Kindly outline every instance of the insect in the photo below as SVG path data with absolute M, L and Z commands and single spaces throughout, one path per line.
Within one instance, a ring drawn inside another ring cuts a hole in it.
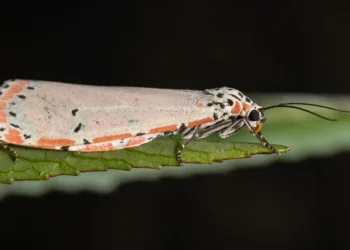
M 25 80 L 9 80 L 4 82 L 0 89 L 0 147 L 9 150 L 14 160 L 17 160 L 17 154 L 10 146 L 11 144 L 46 149 L 88 152 L 114 150 L 137 146 L 148 142 L 158 137 L 181 133 L 184 141 L 177 151 L 177 159 L 179 164 L 183 166 L 182 153 L 187 144 L 194 140 L 204 138 L 214 133 L 218 133 L 220 137 L 225 138 L 231 136 L 243 127 L 247 127 L 251 134 L 257 138 L 264 146 L 270 149 L 275 153 L 280 154 L 264 137 L 261 132 L 262 126 L 266 119 L 264 114 L 266 110 L 279 107 L 299 109 L 324 119 L 334 120 L 294 105 L 306 105 L 324 108 L 342 112 L 350 112 L 320 105 L 305 103 L 284 103 L 267 107 L 263 107 L 255 103 L 241 92 L 233 88 L 223 87 L 201 91 L 129 87 L 90 86 L 56 82 Z

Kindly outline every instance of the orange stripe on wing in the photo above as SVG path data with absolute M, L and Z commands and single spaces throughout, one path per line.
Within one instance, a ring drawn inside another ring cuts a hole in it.
M 29 84 L 29 82 L 24 80 L 19 80 L 17 81 L 11 85 L 11 86 L 1 98 L 1 100 L 6 101 L 11 100 L 13 98 L 14 94 L 16 94 L 20 93 L 24 90 L 25 86 Z
M 192 121 L 188 123 L 188 127 L 191 127 L 200 125 L 206 123 L 214 121 L 212 120 L 214 119 L 210 117 L 206 117 L 208 118 L 204 118 L 199 120 Z
M 123 149 L 119 147 L 112 144 L 114 143 L 110 142 L 102 142 L 104 143 L 92 144 L 87 144 L 80 148 L 75 151 L 84 152 L 92 152 L 107 151 L 121 149 Z M 146 142 L 146 138 L 142 136 L 138 136 L 130 138 L 125 146 L 125 148 L 130 147 L 132 147 L 140 145 Z
M 131 147 L 143 144 L 146 140 L 146 138 L 142 136 L 138 136 L 136 137 L 130 138 L 126 145 L 126 147 Z
M 0 123 L 6 123 L 7 121 L 7 115 L 4 111 L 0 111 Z
M 77 151 L 82 152 L 94 152 L 103 151 L 107 151 L 115 149 L 112 142 L 103 142 L 105 143 L 97 144 L 87 144 L 83 147 L 77 150 Z
M 175 124 L 171 125 L 165 126 L 154 128 L 149 130 L 149 134 L 159 133 L 162 132 L 169 131 L 173 131 L 178 129 L 178 126 Z
M 74 145 L 75 143 L 75 141 L 73 140 L 61 138 L 52 138 L 42 137 L 37 141 L 37 145 L 40 146 L 65 146 Z
M 243 107 L 244 111 L 247 111 L 253 106 L 245 102 L 243 102 Z
M 6 109 L 7 106 L 7 102 L 3 101 L 0 101 L 0 109 Z
M 1 100 L 6 101 L 8 101 L 12 99 L 14 95 L 13 94 L 10 89 L 4 93 L 1 97 Z
M 17 85 L 22 87 L 26 87 L 25 86 L 29 85 L 30 81 L 24 80 L 18 80 L 16 84 Z
M 130 133 L 123 133 L 125 134 L 120 134 L 105 136 L 93 138 L 92 141 L 95 143 L 105 142 L 121 139 L 132 137 L 132 134 Z
M 23 144 L 24 141 L 21 135 L 20 131 L 17 130 L 12 128 L 9 128 L 4 136 L 6 142 L 14 144 Z
M 21 83 L 20 85 L 20 82 L 18 82 L 13 85 L 12 86 L 10 89 L 10 91 L 14 94 L 21 93 L 23 91 L 24 87 Z
M 235 103 L 231 110 L 232 113 L 237 115 L 241 113 L 240 112 L 242 111 L 242 106 L 240 102 L 239 101 L 235 101 Z

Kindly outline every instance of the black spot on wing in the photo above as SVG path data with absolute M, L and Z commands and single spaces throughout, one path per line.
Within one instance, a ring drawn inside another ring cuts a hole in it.
M 31 135 L 25 134 L 24 135 L 24 139 L 30 139 L 31 137 Z
M 10 125 L 16 128 L 19 128 L 20 130 L 20 126 L 16 124 L 10 123 Z
M 91 142 L 87 141 L 89 140 L 83 139 L 83 144 L 91 144 Z
M 79 123 L 77 127 L 74 129 L 74 133 L 78 133 L 81 129 L 83 125 L 81 124 L 83 123 Z
M 209 103 L 208 102 L 207 107 L 211 107 L 213 104 L 214 103 Z
M 71 111 L 73 116 L 76 116 L 76 114 L 79 110 L 80 109 L 75 109 Z
M 9 113 L 11 116 L 16 117 L 16 113 L 15 113 L 11 111 Z
M 240 101 L 242 100 L 237 96 L 233 94 L 230 94 L 230 96 L 231 96 Z
M 0 95 L 1 97 L 2 93 L 0 90 Z
M 238 95 L 242 98 L 243 98 L 243 94 L 240 92 L 238 92 Z
M 205 95 L 214 95 L 206 90 L 204 91 L 203 91 Z
M 218 93 L 216 96 L 219 98 L 223 98 L 223 94 L 222 93 Z
M 34 90 L 34 87 L 30 86 L 28 86 L 27 89 L 32 90 Z
M 137 136 L 145 135 L 145 133 L 140 132 L 135 135 Z
M 250 103 L 251 101 L 251 99 L 247 97 L 245 99 L 246 102 Z
M 17 97 L 19 97 L 21 99 L 25 99 L 27 97 L 24 95 L 17 95 Z
M 10 86 L 7 84 L 2 88 L 8 88 Z
M 2 128 L 4 127 L 0 128 L 0 132 L 2 132 L 6 130 L 6 128 Z
M 218 119 L 218 115 L 215 113 L 214 112 L 213 119 L 216 120 Z
M 227 99 L 227 102 L 229 106 L 233 106 L 234 102 L 230 99 Z
M 153 137 L 148 137 L 147 140 L 149 140 L 153 139 Z
M 225 105 L 222 103 L 220 103 L 220 108 L 223 109 L 225 108 Z

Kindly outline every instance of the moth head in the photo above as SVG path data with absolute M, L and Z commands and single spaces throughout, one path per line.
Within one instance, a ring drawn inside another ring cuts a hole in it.
M 265 116 L 264 112 L 262 107 L 256 104 L 253 104 L 251 108 L 246 112 L 246 119 L 254 130 L 255 130 L 255 133 L 258 133 L 262 128 L 262 126 L 266 119 Z

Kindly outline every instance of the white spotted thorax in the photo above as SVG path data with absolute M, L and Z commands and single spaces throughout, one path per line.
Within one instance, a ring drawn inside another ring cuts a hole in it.
M 28 80 L 8 80 L 0 88 L 0 147 L 10 149 L 15 159 L 17 154 L 10 148 L 9 144 L 48 149 L 87 152 L 115 150 L 137 146 L 148 142 L 160 136 L 165 136 L 180 133 L 185 141 L 179 148 L 177 154 L 177 160 L 182 166 L 182 152 L 186 145 L 193 140 L 204 138 L 214 133 L 218 133 L 223 138 L 230 137 L 243 127 L 247 127 L 250 132 L 265 146 L 279 155 L 278 150 L 271 146 L 262 135 L 260 130 L 265 120 L 264 111 L 271 108 L 282 107 L 296 108 L 323 117 L 312 112 L 290 105 L 299 103 L 287 103 L 264 108 L 257 104 L 238 90 L 229 87 L 201 90 L 186 90 L 128 87 L 91 86 L 56 82 Z M 301 103 L 305 105 L 324 107 L 320 105 Z
M 222 117 L 226 119 L 234 117 L 247 117 L 247 120 L 252 128 L 256 128 L 261 126 L 266 119 L 264 116 L 264 113 L 261 106 L 255 103 L 248 97 L 238 90 L 232 88 L 226 87 L 220 87 L 222 88 L 208 89 L 204 90 L 209 94 L 213 96 L 212 101 L 208 104 L 214 106 L 214 117 Z

